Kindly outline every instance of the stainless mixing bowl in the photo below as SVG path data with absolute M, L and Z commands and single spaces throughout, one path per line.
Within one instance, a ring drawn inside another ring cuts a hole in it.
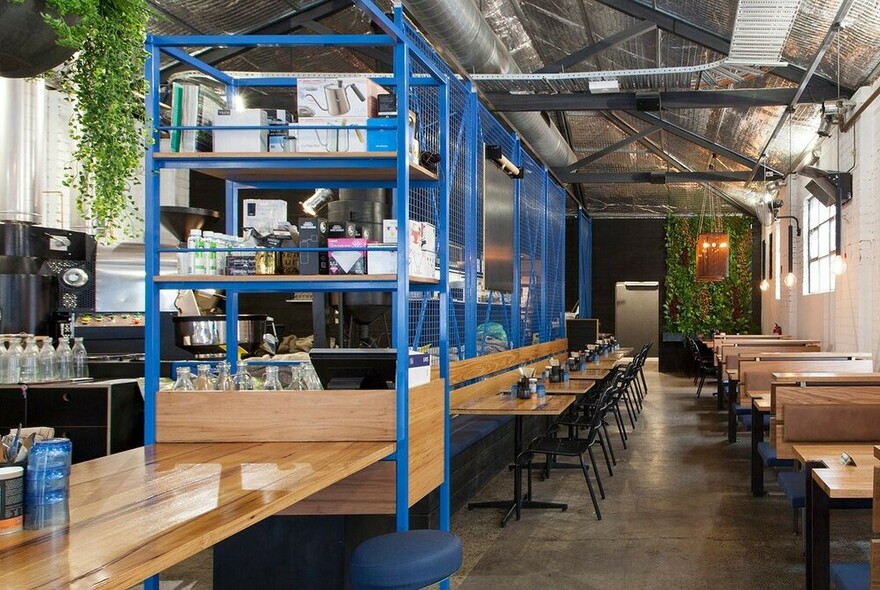
M 176 345 L 197 355 L 219 354 L 224 352 L 226 341 L 226 315 L 184 316 L 178 315 L 173 318 Z M 267 327 L 267 316 L 259 314 L 241 314 L 238 320 L 238 345 L 249 353 L 254 353 L 260 346 Z

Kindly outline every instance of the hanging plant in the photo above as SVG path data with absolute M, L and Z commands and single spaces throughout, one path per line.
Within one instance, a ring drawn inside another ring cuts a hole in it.
M 120 234 L 135 238 L 141 233 L 142 219 L 130 192 L 143 166 L 144 151 L 150 140 L 143 99 L 147 91 L 144 75 L 146 26 L 150 13 L 145 0 L 46 0 L 46 4 L 57 12 L 58 16 L 44 14 L 43 18 L 56 32 L 58 44 L 75 49 L 75 56 L 60 67 L 60 89 L 70 97 L 74 110 L 70 126 L 71 137 L 77 143 L 73 155 L 79 166 L 68 166 L 64 184 L 77 191 L 77 208 L 81 216 L 92 223 L 99 239 L 108 240 Z

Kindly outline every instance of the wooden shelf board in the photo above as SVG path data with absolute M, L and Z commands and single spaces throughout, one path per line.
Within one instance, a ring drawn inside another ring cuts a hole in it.
M 229 181 L 245 182 L 300 180 L 396 180 L 398 155 L 394 152 L 309 153 L 271 152 L 190 152 L 168 153 L 159 152 L 154 154 L 155 161 L 180 167 L 179 162 L 188 161 L 189 167 L 202 173 Z M 409 164 L 410 180 L 437 180 L 436 174 L 417 164 Z M 368 161 L 383 162 L 379 167 L 345 166 L 345 161 Z M 256 168 L 249 165 L 257 161 L 270 161 L 274 166 Z M 320 162 L 326 162 L 327 166 L 321 166 Z
M 335 282 L 344 283 L 349 282 L 396 281 L 398 275 L 392 274 L 365 275 L 162 275 L 154 277 L 155 282 L 160 283 L 181 282 L 204 283 L 245 283 L 249 282 L 286 283 Z M 410 283 L 417 284 L 439 284 L 439 280 L 434 278 L 411 276 Z

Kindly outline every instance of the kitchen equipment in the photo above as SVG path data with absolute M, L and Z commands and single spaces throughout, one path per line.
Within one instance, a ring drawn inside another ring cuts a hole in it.
M 334 83 L 323 85 L 326 102 L 326 107 L 320 104 L 313 94 L 308 95 L 320 110 L 332 116 L 339 116 L 347 114 L 351 110 L 351 106 L 348 96 L 349 88 L 361 103 L 367 99 L 354 83 L 344 85 L 343 80 L 338 80 Z
M 175 344 L 199 357 L 221 356 L 225 354 L 226 334 L 226 315 L 200 316 L 178 316 L 172 318 L 174 326 Z M 250 354 L 258 350 L 262 342 L 267 326 L 267 316 L 263 314 L 240 314 L 238 321 L 238 345 Z
M 185 242 L 191 229 L 212 229 L 221 216 L 218 211 L 200 208 L 173 206 L 160 206 L 160 222 L 180 242 Z

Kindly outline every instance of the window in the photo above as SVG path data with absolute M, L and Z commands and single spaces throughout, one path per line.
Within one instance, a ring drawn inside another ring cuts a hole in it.
M 804 204 L 804 216 L 806 228 L 804 254 L 806 273 L 806 279 L 804 283 L 804 290 L 805 294 L 828 292 L 834 289 L 834 276 L 831 270 L 831 259 L 836 254 L 835 247 L 835 224 L 836 218 L 835 207 L 826 207 L 814 197 L 808 197 Z

